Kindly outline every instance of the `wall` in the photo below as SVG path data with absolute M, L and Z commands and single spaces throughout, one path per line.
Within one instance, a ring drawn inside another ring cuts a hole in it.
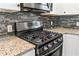
M 13 26 L 15 22 L 20 22 L 32 20 L 32 21 L 35 20 L 39 20 L 39 16 L 38 18 L 36 13 L 25 12 L 27 13 L 23 12 L 21 12 L 17 11 L 19 12 L 10 13 L 4 12 L 0 12 L 0 26 L 1 24 L 0 29 L 0 35 L 3 35 L 4 32 L 4 35 L 7 31 L 7 25 L 11 25 L 10 26 L 12 25 Z M 14 32 L 14 29 L 13 30 Z
M 1 24 L 0 29 L 0 35 L 2 35 L 6 34 L 7 30 L 7 24 L 6 20 L 7 20 L 6 16 L 10 13 L 13 12 L 19 11 L 20 9 L 21 8 L 17 7 L 17 3 L 0 3 L 0 26 Z M 10 18 L 7 19 L 10 20 Z M 9 12 L 9 13 L 5 13 L 8 12 Z M 11 24 L 13 25 L 12 22 Z M 12 17 L 13 17 L 13 16 L 12 15 Z M 12 20 L 11 19 L 11 21 L 12 21 Z
M 79 14 L 79 3 L 53 3 L 53 12 L 60 14 L 65 14 L 63 13 L 68 14 Z
M 56 24 L 58 25 L 56 26 L 59 26 L 67 28 L 79 28 L 79 25 L 78 27 L 77 22 L 79 22 L 79 15 L 73 15 L 69 16 L 59 16 L 61 17 L 57 16 L 59 17 L 57 18 L 54 17 L 55 20 L 54 21 L 52 17 L 49 19 L 51 20 Z
M 72 15 L 73 14 L 79 14 L 79 4 L 77 3 L 53 3 L 53 12 L 57 14 L 70 14 L 73 16 L 66 16 L 54 17 L 50 17 L 50 20 L 54 22 L 54 25 L 66 27 L 79 27 L 75 25 L 77 25 L 77 22 L 79 22 L 79 15 Z
M 63 14 L 64 10 L 63 12 L 63 4 L 59 3 L 53 3 L 53 12 L 59 14 Z
M 0 9 L 5 9 L 9 10 L 7 9 L 11 10 L 15 10 L 19 11 L 20 9 L 20 7 L 16 6 L 20 3 L 0 3 Z

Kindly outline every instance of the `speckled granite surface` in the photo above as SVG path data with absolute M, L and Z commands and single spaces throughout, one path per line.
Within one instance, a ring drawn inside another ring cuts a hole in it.
M 58 32 L 64 34 L 79 34 L 79 29 L 75 29 L 69 28 L 58 27 L 58 28 L 47 29 L 43 29 L 47 31 Z
M 36 46 L 32 44 L 21 39 L 15 36 L 9 36 L 5 38 L 0 38 L 0 56 L 15 56 L 21 53 L 21 52 L 28 51 L 30 49 L 36 48 L 34 47 Z

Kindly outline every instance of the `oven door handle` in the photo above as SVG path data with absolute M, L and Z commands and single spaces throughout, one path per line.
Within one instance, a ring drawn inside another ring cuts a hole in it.
M 45 56 L 50 54 L 50 53 L 55 51 L 63 45 L 63 41 L 61 44 L 54 49 L 47 53 L 42 56 Z

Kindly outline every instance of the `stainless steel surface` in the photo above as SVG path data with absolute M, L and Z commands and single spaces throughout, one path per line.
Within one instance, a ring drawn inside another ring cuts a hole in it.
M 35 20 L 33 21 L 29 21 L 16 23 L 16 25 L 17 31 L 21 31 L 31 29 L 38 28 L 42 26 L 43 26 L 43 25 L 42 21 Z
M 60 45 L 51 51 L 45 54 L 44 56 L 50 54 L 52 52 L 53 52 L 59 48 L 64 44 L 62 42 Z
M 36 54 L 38 57 L 39 55 L 41 56 L 45 54 L 46 54 L 57 47 L 56 47 L 60 45 L 60 43 L 62 43 L 63 40 L 61 40 L 61 41 L 59 40 L 59 41 L 57 41 L 58 39 L 62 37 L 62 34 L 54 33 L 54 32 L 48 32 L 48 31 L 44 31 L 39 28 L 42 28 L 42 25 L 43 25 L 42 21 L 39 21 L 39 20 L 30 20 L 25 22 L 19 22 L 19 23 L 16 23 L 17 26 L 16 27 L 18 28 L 16 30 L 17 30 L 17 36 L 21 38 L 24 40 L 28 41 L 29 42 L 36 45 L 37 46 L 35 49 L 36 50 Z M 29 30 L 29 29 L 34 29 L 33 31 L 29 31 L 26 33 L 26 30 Z M 18 32 L 18 31 L 21 31 L 21 32 Z M 36 31 L 35 29 L 37 29 Z M 21 27 L 22 27 L 22 28 Z M 25 31 L 24 30 L 25 30 Z M 60 41 L 60 42 L 59 42 Z M 60 53 L 59 54 L 60 54 Z
M 39 9 L 46 10 L 50 10 L 50 7 L 49 9 L 46 3 L 42 4 L 43 3 L 23 3 L 23 7 L 26 7 Z

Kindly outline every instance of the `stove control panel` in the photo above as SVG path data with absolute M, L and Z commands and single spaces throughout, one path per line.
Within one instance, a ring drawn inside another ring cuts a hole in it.
M 43 54 L 50 50 L 54 49 L 58 46 L 63 42 L 63 38 L 61 37 L 57 39 L 53 41 L 52 41 L 49 43 L 43 46 L 39 49 L 39 54 L 43 53 Z

